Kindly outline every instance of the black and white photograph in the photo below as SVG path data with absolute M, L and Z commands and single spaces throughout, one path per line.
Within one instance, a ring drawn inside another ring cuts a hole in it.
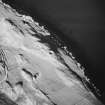
M 105 0 L 0 0 L 0 105 L 105 105 Z

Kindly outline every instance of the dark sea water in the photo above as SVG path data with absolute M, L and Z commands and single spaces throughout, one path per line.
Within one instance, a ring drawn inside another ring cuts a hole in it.
M 102 95 L 102 100 L 104 100 L 105 89 L 104 85 L 105 77 L 105 71 L 104 65 L 105 65 L 104 61 L 105 57 L 105 26 L 104 5 L 104 1 L 100 2 L 97 1 L 93 2 L 93 0 L 86 2 L 84 2 L 81 0 L 79 2 L 76 0 L 71 0 L 71 2 L 66 1 L 62 0 L 62 2 L 58 0 L 58 1 L 52 0 L 54 1 L 48 0 L 50 1 L 44 0 L 45 1 L 37 0 L 2 0 L 5 2 L 11 5 L 12 7 L 17 9 L 20 13 L 24 13 L 27 15 L 31 15 L 34 19 L 40 23 L 40 25 L 45 25 L 45 28 L 49 30 L 51 33 L 56 35 L 63 41 L 66 46 L 68 46 L 69 51 L 71 51 L 76 58 L 76 60 L 80 62 L 85 68 L 86 75 L 91 79 L 91 82 L 95 84 L 95 85 L 100 91 Z

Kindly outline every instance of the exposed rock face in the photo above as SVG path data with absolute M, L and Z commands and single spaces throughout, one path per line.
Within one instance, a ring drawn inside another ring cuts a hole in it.
M 72 55 L 63 44 L 58 41 L 58 39 L 42 26 L 41 26 L 36 22 L 29 16 L 21 15 L 8 5 L 5 4 L 0 1 L 0 91 L 4 96 L 9 98 L 5 99 L 7 103 L 11 105 L 13 102 L 13 105 L 17 104 L 20 105 L 47 105 L 45 104 L 54 105 L 102 105 L 101 103 L 88 87 L 87 84 L 91 84 L 87 78 L 84 73 L 84 69 L 80 65 L 74 58 Z M 2 101 L 5 102 L 1 97 L 3 96 L 1 94 L 0 96 L 0 105 L 3 104 Z M 11 100 L 10 104 L 8 100 L 7 99 Z

